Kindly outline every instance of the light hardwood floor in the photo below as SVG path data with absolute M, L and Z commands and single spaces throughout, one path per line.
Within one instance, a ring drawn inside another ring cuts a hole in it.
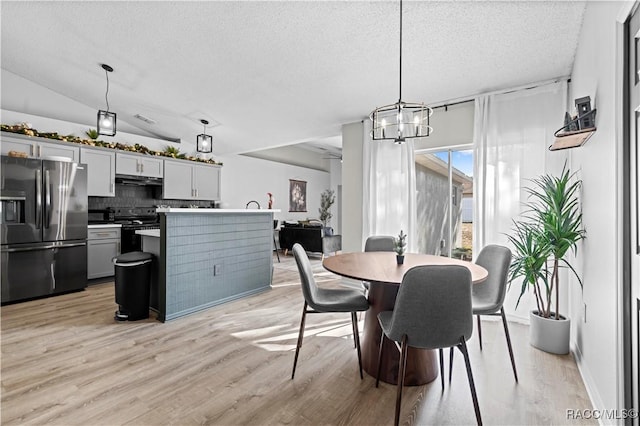
M 1 421 L 3 425 L 32 424 L 87 425 L 230 424 L 389 424 L 393 422 L 396 387 L 382 383 L 377 390 L 373 377 L 359 378 L 348 313 L 310 315 L 294 381 L 289 379 L 303 302 L 295 263 L 290 255 L 275 265 L 273 290 L 162 324 L 154 319 L 118 324 L 113 319 L 115 308 L 113 283 L 98 284 L 82 292 L 1 307 Z M 527 326 L 510 323 L 520 383 L 514 382 L 500 322 L 483 321 L 484 351 L 480 351 L 475 336 L 468 342 L 484 424 L 584 424 L 566 419 L 566 410 L 592 408 L 572 356 L 551 356 L 527 345 Z M 458 352 L 455 359 L 453 382 L 442 393 L 439 379 L 426 386 L 407 387 L 403 393 L 402 424 L 475 424 L 475 419 L 462 358 Z M 340 281 L 322 268 L 319 259 L 312 259 L 319 285 L 340 285 Z

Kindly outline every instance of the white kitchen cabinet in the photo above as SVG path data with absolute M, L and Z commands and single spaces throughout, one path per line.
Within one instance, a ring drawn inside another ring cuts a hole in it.
M 100 149 L 82 147 L 80 150 L 80 159 L 81 163 L 86 164 L 88 168 L 87 179 L 87 195 L 92 196 L 111 197 L 115 197 L 115 153 Z
M 155 158 L 150 156 L 146 156 L 142 154 L 127 154 L 118 152 L 116 155 L 116 173 L 128 175 L 163 178 L 163 160 L 159 158 Z
M 88 271 L 87 278 L 90 279 L 105 277 L 114 275 L 114 267 L 112 259 L 120 254 L 121 246 L 121 232 L 120 228 L 112 227 L 93 227 L 89 228 L 88 233 L 87 255 Z
M 67 158 L 74 162 L 79 162 L 79 147 L 71 145 L 71 143 L 59 142 L 46 142 L 37 137 L 30 137 L 22 135 L 8 135 L 3 132 L 0 147 L 0 151 L 2 155 L 8 155 L 9 151 L 14 151 L 26 153 L 30 158 L 45 159 L 52 157 L 60 157 Z
M 191 165 L 184 161 L 169 161 L 165 160 L 164 168 L 163 191 L 163 199 L 182 199 L 186 200 L 193 199 L 192 174 Z
M 221 169 L 217 166 L 202 165 L 198 164 L 192 164 L 192 178 L 194 193 L 194 199 L 201 200 L 220 200 L 220 175 Z
M 220 199 L 220 167 L 218 166 L 193 163 L 186 161 L 179 161 L 165 160 L 164 170 L 163 191 L 163 199 L 199 200 L 214 201 Z

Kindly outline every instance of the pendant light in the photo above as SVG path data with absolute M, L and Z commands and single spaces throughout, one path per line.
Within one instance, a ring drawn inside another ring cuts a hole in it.
M 403 143 L 406 139 L 426 137 L 433 131 L 428 122 L 433 111 L 423 103 L 408 103 L 402 101 L 402 0 L 400 0 L 400 33 L 399 68 L 399 99 L 397 103 L 376 108 L 370 115 L 372 123 L 372 128 L 370 135 L 373 140 L 392 140 L 398 144 Z
M 105 99 L 107 107 L 107 111 L 99 110 L 97 116 L 97 131 L 99 135 L 114 136 L 116 133 L 116 113 L 110 112 L 109 107 L 108 99 L 109 83 L 108 73 L 113 72 L 113 68 L 106 64 L 101 64 L 101 66 L 105 71 L 106 78 L 107 84 L 106 88 Z
M 206 120 L 202 119 L 200 121 L 203 125 L 203 133 L 198 135 L 197 136 L 197 143 L 196 147 L 198 152 L 207 153 L 212 153 L 212 144 L 213 146 L 212 136 L 206 134 L 206 126 L 210 123 Z

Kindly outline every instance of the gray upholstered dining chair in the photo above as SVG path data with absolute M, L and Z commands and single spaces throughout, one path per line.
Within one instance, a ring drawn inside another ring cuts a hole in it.
M 475 263 L 485 268 L 488 272 L 488 278 L 483 282 L 473 285 L 472 290 L 472 305 L 473 313 L 477 318 L 477 326 L 480 348 L 482 351 L 482 333 L 480 315 L 486 315 L 501 316 L 512 367 L 516 383 L 518 378 L 508 326 L 503 306 L 508 282 L 508 271 L 512 256 L 509 248 L 498 245 L 487 245 L 481 251 Z M 451 349 L 450 357 L 449 381 L 451 381 L 452 371 L 453 352 Z
M 442 373 L 442 348 L 457 347 L 464 356 L 477 423 L 482 424 L 481 418 L 466 342 L 471 336 L 473 328 L 471 297 L 471 273 L 466 267 L 455 265 L 415 266 L 405 273 L 397 295 L 394 310 L 381 312 L 378 317 L 382 332 L 377 370 L 376 387 L 378 386 L 385 337 L 393 342 L 400 342 L 400 356 L 395 417 L 395 425 L 399 424 L 402 392 L 406 367 L 408 347 L 427 349 L 440 349 L 440 367 Z
M 392 236 L 371 236 L 366 239 L 364 250 L 366 252 L 388 251 L 393 252 L 395 248 L 395 238 Z M 367 292 L 369 288 L 369 283 L 363 280 L 362 284 Z
M 370 307 L 368 301 L 361 291 L 350 289 L 335 289 L 321 288 L 317 286 L 308 257 L 304 249 L 300 244 L 296 243 L 292 248 L 299 272 L 304 302 L 291 379 L 294 378 L 299 352 L 302 345 L 306 317 L 306 313 L 341 312 L 351 312 L 353 334 L 358 357 L 360 377 L 363 378 L 358 326 L 356 312 L 365 311 Z
M 366 252 L 383 251 L 394 251 L 395 245 L 395 238 L 392 236 L 371 236 L 366 239 L 364 251 Z

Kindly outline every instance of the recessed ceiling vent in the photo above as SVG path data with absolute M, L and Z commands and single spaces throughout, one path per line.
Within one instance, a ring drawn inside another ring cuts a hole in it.
M 135 114 L 134 117 L 149 124 L 155 124 L 156 122 L 156 121 L 148 117 L 144 116 L 140 114 Z

